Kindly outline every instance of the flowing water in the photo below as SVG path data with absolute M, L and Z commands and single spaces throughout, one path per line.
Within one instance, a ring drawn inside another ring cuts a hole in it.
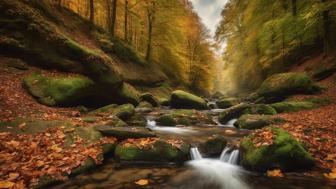
M 85 174 L 77 176 L 64 184 L 52 187 L 56 189 L 62 189 L 66 188 L 73 189 L 81 188 L 88 189 L 135 189 L 139 188 L 154 189 L 336 189 L 336 183 L 329 182 L 322 178 L 314 178 L 295 173 L 288 174 L 283 178 L 271 178 L 255 173 L 248 172 L 239 166 L 239 151 L 234 147 L 236 142 L 242 137 L 247 135 L 250 132 L 243 130 L 238 130 L 232 126 L 237 119 L 234 119 L 225 124 L 209 125 L 201 126 L 177 127 L 166 127 L 157 125 L 154 117 L 148 116 L 147 129 L 154 131 L 160 138 L 175 139 L 181 139 L 186 141 L 194 146 L 190 151 L 191 160 L 183 164 L 163 163 L 158 163 L 154 162 L 150 163 L 138 162 L 133 163 L 125 162 L 119 162 L 112 159 L 107 160 L 102 166 Z M 219 134 L 225 137 L 228 141 L 228 146 L 222 151 L 221 156 L 208 158 L 207 154 L 201 154 L 197 146 L 215 134 Z M 149 181 L 149 185 L 141 186 L 134 183 L 140 179 L 145 179 Z M 210 111 L 215 121 L 218 117 L 218 113 L 213 113 L 223 111 L 218 109 Z M 170 111 L 165 108 L 164 111 Z

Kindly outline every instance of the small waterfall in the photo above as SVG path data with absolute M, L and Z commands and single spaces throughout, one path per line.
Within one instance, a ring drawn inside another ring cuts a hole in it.
M 237 165 L 239 161 L 239 150 L 237 149 L 233 149 L 229 147 L 226 147 L 223 151 L 220 157 L 220 161 L 227 162 L 225 163 L 233 164 Z
M 234 127 L 234 123 L 238 120 L 237 119 L 233 119 L 229 121 L 228 121 L 226 125 L 232 127 Z
M 201 160 L 202 158 L 202 156 L 199 151 L 197 147 L 194 147 L 190 149 L 190 153 L 192 161 L 193 160 Z
M 249 189 L 248 185 L 244 182 L 243 177 L 244 172 L 239 166 L 235 165 L 238 161 L 239 151 L 237 150 L 233 150 L 230 148 L 225 148 L 220 158 L 220 160 L 216 159 L 210 159 L 202 158 L 202 156 L 196 147 L 190 149 L 190 153 L 193 161 L 189 161 L 187 164 L 196 169 L 205 181 L 215 183 L 222 187 L 220 189 Z M 221 159 L 228 159 L 224 160 Z

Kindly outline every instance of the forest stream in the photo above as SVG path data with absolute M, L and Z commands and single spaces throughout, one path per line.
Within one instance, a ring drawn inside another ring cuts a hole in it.
M 190 160 L 183 163 L 141 162 L 119 162 L 112 159 L 107 159 L 104 164 L 96 169 L 84 174 L 71 179 L 67 183 L 53 187 L 55 189 L 70 188 L 68 189 L 83 188 L 87 189 L 96 188 L 110 188 L 123 189 L 146 188 L 181 189 L 283 189 L 285 185 L 289 189 L 331 189 L 336 187 L 336 183 L 329 182 L 322 177 L 318 177 L 306 176 L 302 173 L 286 173 L 286 178 L 269 178 L 263 174 L 246 170 L 241 167 L 239 161 L 239 151 L 236 146 L 237 141 L 243 137 L 248 135 L 251 131 L 235 128 L 232 124 L 238 120 L 234 118 L 224 125 L 217 122 L 218 117 L 218 113 L 224 111 L 221 109 L 215 109 L 203 111 L 206 114 L 211 115 L 214 124 L 205 124 L 199 123 L 198 126 L 182 126 L 170 127 L 158 125 L 153 121 L 159 113 L 173 111 L 166 107 L 164 108 L 157 108 L 152 112 L 146 115 L 147 119 L 147 129 L 154 131 L 160 138 L 169 139 L 181 139 L 193 145 L 190 151 Z M 200 153 L 197 146 L 205 141 L 213 135 L 223 135 L 228 142 L 227 145 L 222 151 L 219 156 L 207 156 Z M 140 180 L 145 180 L 149 182 L 144 186 L 135 183 Z

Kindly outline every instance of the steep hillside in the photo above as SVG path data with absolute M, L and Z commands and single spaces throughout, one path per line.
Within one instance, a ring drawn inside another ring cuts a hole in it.
M 131 47 L 121 41 L 112 38 L 101 29 L 93 25 L 72 12 L 60 7 L 56 8 L 43 1 L 8 1 L 0 0 L 0 17 L 1 29 L 0 46 L 1 54 L 6 57 L 17 58 L 31 66 L 49 70 L 55 70 L 62 72 L 74 73 L 86 76 L 102 87 L 102 91 L 108 95 L 115 96 L 115 98 L 106 98 L 108 102 L 114 102 L 117 97 L 116 93 L 120 93 L 128 84 L 124 85 L 123 82 L 139 86 L 155 86 L 167 80 L 167 77 L 153 64 L 148 64 L 139 56 L 133 51 Z

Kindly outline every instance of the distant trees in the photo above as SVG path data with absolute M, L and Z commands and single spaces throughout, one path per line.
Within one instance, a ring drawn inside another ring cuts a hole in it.
M 90 9 L 89 13 L 90 11 L 90 21 L 94 23 L 95 13 L 94 0 L 90 0 L 89 8 L 90 6 L 89 11 Z
M 336 40 L 330 33 L 336 32 L 335 14 L 336 8 L 336 1 L 330 0 L 300 0 L 264 1 L 229 0 L 222 12 L 222 20 L 217 29 L 216 36 L 219 41 L 226 41 L 227 47 L 224 56 L 224 60 L 229 61 L 226 68 L 231 70 L 232 76 L 236 82 L 236 86 L 243 86 L 246 88 L 252 88 L 257 87 L 266 76 L 272 73 L 283 70 L 294 64 L 300 59 L 315 51 L 323 49 L 325 54 L 328 54 Z M 239 78 L 235 77 L 239 74 Z M 253 76 L 254 80 L 250 79 Z M 261 75 L 263 77 L 257 78 Z

